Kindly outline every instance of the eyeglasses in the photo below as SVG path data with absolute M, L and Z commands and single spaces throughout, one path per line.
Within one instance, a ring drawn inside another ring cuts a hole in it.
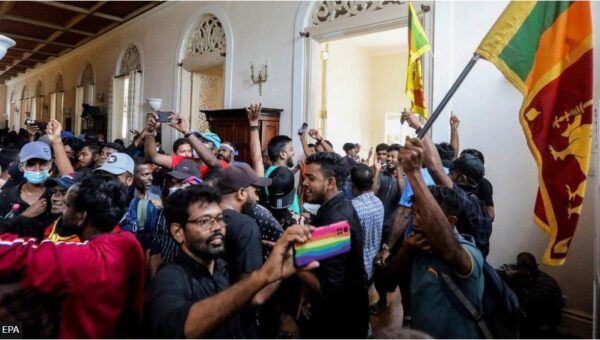
M 195 220 L 188 220 L 185 222 L 198 225 L 204 232 L 213 226 L 215 222 L 219 224 L 221 226 L 225 226 L 225 222 L 223 217 L 224 216 L 220 215 L 215 217 L 211 216 L 204 216 L 199 218 Z

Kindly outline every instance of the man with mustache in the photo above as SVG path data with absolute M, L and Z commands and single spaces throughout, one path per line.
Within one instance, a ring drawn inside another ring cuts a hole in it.
M 240 319 L 239 311 L 249 304 L 258 302 L 256 297 L 268 287 L 294 274 L 298 271 L 293 265 L 292 246 L 295 242 L 305 242 L 310 236 L 310 226 L 291 226 L 277 242 L 274 246 L 271 255 L 264 265 L 246 279 L 234 284 L 229 278 L 229 267 L 221 257 L 227 251 L 225 237 L 229 232 L 229 225 L 226 229 L 224 212 L 221 207 L 221 197 L 216 189 L 205 185 L 197 185 L 178 191 L 168 197 L 165 204 L 165 213 L 172 237 L 179 245 L 181 250 L 175 261 L 161 268 L 149 288 L 147 311 L 148 326 L 152 337 L 164 338 L 241 338 L 245 336 Z M 312 263 L 301 270 L 315 269 L 316 263 Z

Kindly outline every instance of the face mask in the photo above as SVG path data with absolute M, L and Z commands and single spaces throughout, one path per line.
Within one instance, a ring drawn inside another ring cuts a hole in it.
M 49 175 L 49 170 L 44 170 L 39 172 L 31 171 L 25 171 L 24 173 L 24 177 L 29 183 L 34 184 L 40 184 L 44 182 L 48 179 Z

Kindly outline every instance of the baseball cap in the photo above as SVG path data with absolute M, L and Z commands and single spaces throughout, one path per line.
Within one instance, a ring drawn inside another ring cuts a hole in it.
M 70 176 L 65 175 L 57 178 L 51 178 L 44 182 L 45 187 L 54 187 L 59 186 L 64 189 L 66 190 L 70 188 L 75 182 L 74 178 Z
M 483 164 L 479 158 L 471 154 L 463 154 L 452 162 L 451 170 L 455 170 L 459 173 L 464 175 L 478 183 L 481 181 L 485 173 Z
M 213 143 L 217 149 L 220 148 L 221 144 L 221 140 L 219 136 L 213 132 L 207 131 L 201 132 L 197 131 L 193 133 L 196 135 L 196 136 L 205 140 Z
M 184 160 L 177 164 L 174 170 L 166 173 L 176 179 L 181 180 L 186 179 L 191 176 L 196 177 L 199 179 L 201 178 L 200 172 L 197 165 L 194 161 L 190 160 Z
M 35 141 L 36 142 L 31 142 L 24 145 L 21 150 L 19 156 L 19 161 L 22 163 L 26 162 L 31 159 L 40 159 L 48 161 L 52 159 L 51 151 L 49 146 L 43 142 Z
M 228 194 L 249 186 L 254 186 L 265 187 L 271 185 L 272 181 L 271 179 L 257 176 L 255 172 L 246 164 L 241 164 L 238 166 L 231 166 L 223 170 L 223 174 L 217 186 L 221 193 L 222 194 Z
M 282 209 L 290 207 L 293 203 L 295 191 L 294 184 L 294 176 L 290 170 L 287 167 L 281 166 L 272 171 L 269 177 L 272 181 L 271 185 L 269 185 L 268 189 L 269 207 L 276 209 Z
M 128 155 L 124 153 L 112 153 L 106 160 L 102 166 L 93 171 L 105 171 L 114 175 L 119 175 L 125 172 L 128 172 L 133 175 L 134 173 L 134 162 L 132 158 Z

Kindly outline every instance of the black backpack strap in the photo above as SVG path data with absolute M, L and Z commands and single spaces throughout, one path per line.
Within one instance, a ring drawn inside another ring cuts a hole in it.
M 438 274 L 441 279 L 440 283 L 441 282 L 448 288 L 443 290 L 449 294 L 453 294 L 455 298 L 449 300 L 451 301 L 457 300 L 475 321 L 480 330 L 485 338 L 490 339 L 494 338 L 485 321 L 482 314 L 480 312 L 467 297 L 461 290 L 451 277 L 451 276 L 440 270 Z

